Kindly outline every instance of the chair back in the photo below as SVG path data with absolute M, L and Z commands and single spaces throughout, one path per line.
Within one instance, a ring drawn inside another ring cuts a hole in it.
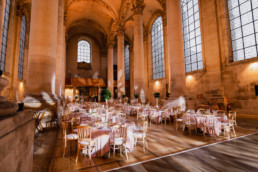
M 90 142 L 91 140 L 92 130 L 91 126 L 79 126 L 77 127 L 78 133 L 77 131 L 78 136 L 78 140 L 81 141 L 88 141 Z
M 115 141 L 115 140 L 119 139 L 123 139 L 122 138 L 126 140 L 127 138 L 127 125 L 116 125 L 112 127 L 111 135 L 111 139 Z
M 236 120 L 236 111 L 229 111 L 229 119 L 234 120 Z
M 143 133 L 147 134 L 145 133 L 147 133 L 148 125 L 148 121 L 144 121 L 143 124 Z
M 62 129 L 63 133 L 63 137 L 66 137 L 66 123 L 65 122 L 61 122 Z

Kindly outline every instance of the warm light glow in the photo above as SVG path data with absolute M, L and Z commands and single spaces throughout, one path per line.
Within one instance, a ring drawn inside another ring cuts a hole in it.
M 251 71 L 256 70 L 258 69 L 258 62 L 253 62 L 255 63 L 250 64 L 250 67 Z
M 21 87 L 19 88 L 23 88 L 23 82 L 20 82 L 19 86 Z
M 187 81 L 191 81 L 193 78 L 193 76 L 191 75 L 189 75 L 186 77 Z
M 66 88 L 65 91 L 65 97 L 73 97 L 73 89 L 69 88 Z
M 160 81 L 155 81 L 155 82 L 154 86 L 156 90 L 159 89 L 160 89 L 160 84 L 161 86 Z

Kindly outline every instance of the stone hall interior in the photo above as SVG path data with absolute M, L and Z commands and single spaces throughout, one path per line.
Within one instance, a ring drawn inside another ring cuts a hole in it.
M 0 64 L 0 172 L 23 172 L 96 171 L 251 171 L 258 171 L 258 0 L 0 0 L 0 41 L 1 45 Z

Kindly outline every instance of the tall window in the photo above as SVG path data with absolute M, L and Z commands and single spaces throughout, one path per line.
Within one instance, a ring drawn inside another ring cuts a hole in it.
M 90 63 L 91 61 L 91 50 L 90 43 L 88 41 L 82 40 L 78 42 L 78 56 L 77 61 L 79 62 L 83 62 Z
M 124 55 L 125 70 L 125 79 L 127 82 L 130 78 L 130 72 L 129 69 L 130 71 L 130 66 L 129 61 L 130 63 L 129 58 L 129 45 L 126 45 Z
M 251 58 L 256 57 L 258 56 L 258 1 L 256 0 L 228 0 L 228 6 L 229 14 L 230 26 L 232 43 L 233 57 L 233 61 L 238 61 Z
M 0 65 L 0 70 L 3 70 L 4 72 L 5 66 L 6 51 L 7 45 L 8 28 L 9 23 L 9 19 L 10 5 L 10 0 L 6 0 L 5 5 L 4 16 L 2 32 L 1 50 Z
M 200 24 L 199 13 L 199 9 L 198 0 L 181 0 L 181 6 L 182 18 L 183 30 L 184 48 L 185 64 L 185 68 L 186 72 L 189 72 L 201 69 L 203 69 L 202 50 L 201 39 Z
M 22 18 L 21 26 L 20 37 L 20 43 L 19 56 L 18 71 L 18 78 L 23 79 L 23 72 L 24 56 L 24 52 L 25 42 L 26 26 L 26 19 L 24 15 Z
M 152 26 L 152 32 L 151 30 L 152 38 L 152 53 L 153 71 L 153 79 L 157 79 L 162 78 L 165 76 L 164 67 L 164 55 L 163 36 L 163 25 L 162 18 L 160 17 L 158 17 L 154 22 Z

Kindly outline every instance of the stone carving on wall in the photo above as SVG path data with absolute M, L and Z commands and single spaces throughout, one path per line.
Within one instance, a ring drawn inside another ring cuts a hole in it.
M 133 10 L 134 14 L 138 14 L 142 15 L 143 13 L 143 11 L 145 7 L 144 0 L 133 0 L 132 7 L 132 12 Z

